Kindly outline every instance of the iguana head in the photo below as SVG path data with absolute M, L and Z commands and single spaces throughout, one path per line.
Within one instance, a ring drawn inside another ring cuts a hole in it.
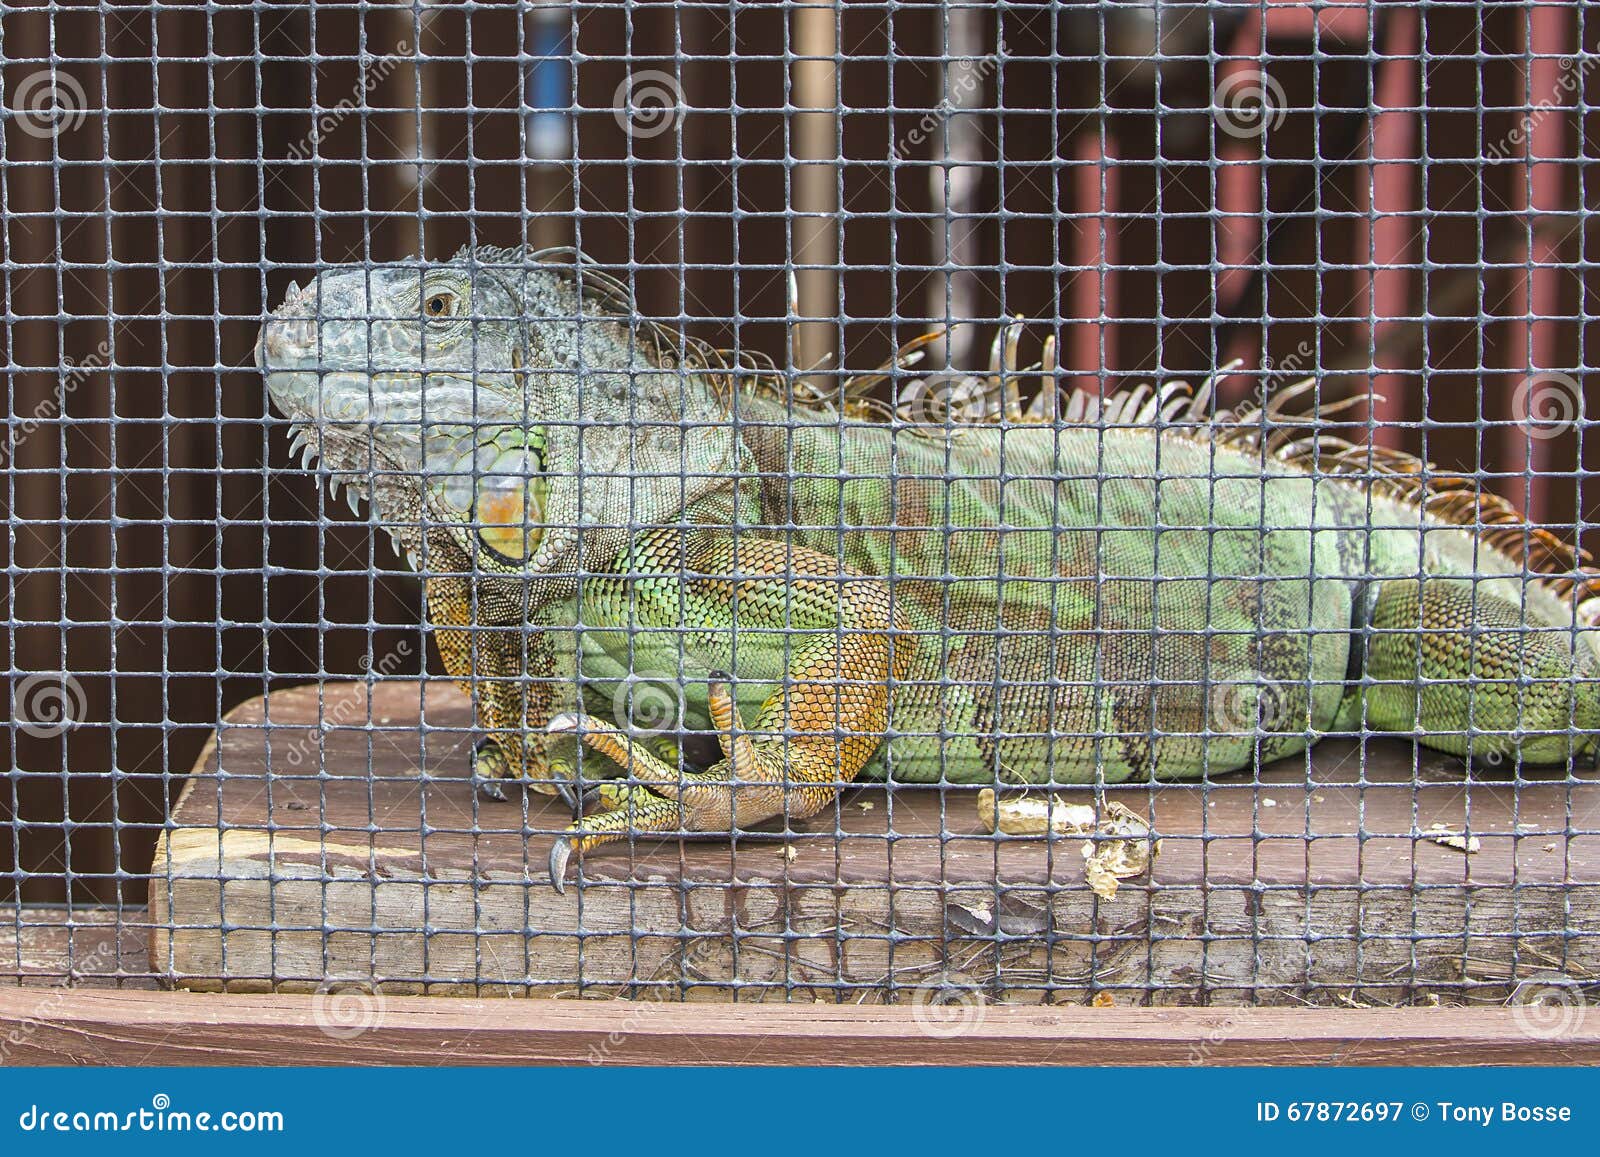
M 274 405 L 290 420 L 293 443 L 307 468 L 317 459 L 332 488 L 344 488 L 353 508 L 362 497 L 418 565 L 442 569 L 418 556 L 433 534 L 446 534 L 479 568 L 504 573 L 556 575 L 608 562 L 640 528 L 674 521 L 698 498 L 730 485 L 736 444 L 723 408 L 705 379 L 686 367 L 676 345 L 656 327 L 637 321 L 617 283 L 594 270 L 548 253 L 477 249 L 444 263 L 335 266 L 290 293 L 264 324 L 255 351 Z

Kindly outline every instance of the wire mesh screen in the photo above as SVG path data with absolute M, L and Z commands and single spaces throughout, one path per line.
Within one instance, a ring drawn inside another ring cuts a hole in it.
M 1585 409 L 1593 279 L 1586 249 L 1594 28 L 1581 5 L 1200 4 L 8 5 L 2 12 L 8 782 L 0 793 L 0 972 L 23 984 L 917 1003 L 931 1033 L 959 1031 L 982 1002 L 1519 1004 L 1538 1033 L 1584 998 L 1600 964 L 1596 642 Z

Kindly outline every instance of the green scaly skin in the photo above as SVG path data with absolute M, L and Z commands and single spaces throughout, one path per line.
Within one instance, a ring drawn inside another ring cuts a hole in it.
M 918 782 L 1086 783 L 1201 778 L 1296 753 L 1327 732 L 1393 731 L 1452 754 L 1553 764 L 1593 754 L 1600 715 L 1588 574 L 1537 530 L 1475 530 L 1485 498 L 1425 490 L 1391 454 L 1353 475 L 1330 438 L 1269 439 L 1272 413 L 1202 415 L 1203 399 L 1154 411 L 1125 396 L 1097 414 L 1059 416 L 1052 379 L 1026 415 L 1008 399 L 1012 375 L 995 376 L 1003 422 L 933 428 L 865 420 L 847 391 L 841 405 L 784 403 L 774 382 L 734 374 L 712 353 L 635 319 L 620 287 L 590 267 L 514 250 L 475 250 L 446 263 L 329 270 L 290 296 L 265 327 L 257 352 L 275 402 L 334 486 L 364 500 L 427 580 L 429 610 L 447 669 L 470 691 L 485 734 L 475 765 L 488 795 L 506 778 L 600 805 L 554 845 L 551 879 L 560 888 L 569 854 L 643 832 L 724 833 L 769 819 L 813 816 L 858 775 Z M 644 690 L 682 710 L 681 729 L 714 732 L 722 758 L 697 771 L 643 741 L 627 707 Z M 1530 537 L 1570 573 L 1529 573 Z M 560 740 L 573 732 L 593 755 L 574 766 Z

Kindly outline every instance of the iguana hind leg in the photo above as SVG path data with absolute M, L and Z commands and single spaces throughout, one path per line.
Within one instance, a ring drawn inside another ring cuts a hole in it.
M 864 736 L 839 738 L 837 734 L 854 726 L 881 729 L 881 717 L 873 724 L 871 712 L 886 712 L 886 703 L 840 705 L 837 685 L 816 684 L 788 691 L 776 690 L 763 707 L 754 731 L 779 733 L 785 737 L 759 741 L 744 731 L 725 674 L 713 673 L 708 704 L 725 757 L 704 772 L 678 771 L 666 765 L 619 731 L 590 716 L 564 715 L 551 722 L 552 731 L 578 731 L 583 742 L 625 766 L 638 783 L 602 799 L 611 809 L 578 821 L 551 847 L 550 866 L 552 884 L 562 892 L 569 857 L 640 832 L 724 833 L 780 816 L 801 820 L 821 811 L 869 758 L 878 740 Z M 887 699 L 873 688 L 862 687 L 855 699 Z M 867 706 L 866 718 L 850 710 L 850 706 Z
M 1365 672 L 1373 682 L 1365 690 L 1365 722 L 1368 727 L 1414 734 L 1420 743 L 1459 756 L 1518 759 L 1533 763 L 1560 763 L 1593 749 L 1600 726 L 1600 689 L 1577 649 L 1589 646 L 1566 630 L 1537 622 L 1532 611 L 1474 586 L 1469 578 L 1384 581 L 1373 606 Z
M 709 609 L 732 596 L 738 621 L 753 627 L 810 630 L 810 640 L 795 648 L 781 683 L 767 698 L 748 732 L 740 723 L 726 674 L 713 673 L 707 701 L 724 757 L 705 772 L 686 772 L 668 766 L 614 727 L 587 716 L 561 716 L 551 722 L 553 731 L 577 731 L 582 742 L 625 766 L 637 784 L 662 800 L 664 808 L 645 796 L 626 795 L 626 806 L 578 821 L 555 841 L 550 860 L 553 885 L 562 890 L 569 856 L 641 832 L 729 833 L 779 816 L 800 820 L 820 812 L 859 772 L 879 745 L 887 722 L 891 682 L 909 667 L 910 647 L 895 647 L 891 630 L 896 620 L 884 585 L 840 573 L 837 561 L 781 543 L 745 540 L 738 546 L 739 579 L 690 580 L 683 593 L 690 607 Z M 697 560 L 702 572 L 719 577 L 733 573 L 735 560 L 721 548 Z M 676 609 L 679 592 L 664 587 L 661 595 Z

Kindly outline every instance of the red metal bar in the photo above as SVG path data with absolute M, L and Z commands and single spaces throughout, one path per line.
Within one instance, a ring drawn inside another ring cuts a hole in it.
M 1413 315 L 1415 271 L 1403 266 L 1417 263 L 1421 249 L 1421 222 L 1412 215 L 1419 207 L 1418 155 L 1419 125 L 1419 21 L 1416 9 L 1393 10 L 1385 60 L 1378 68 L 1376 110 L 1371 128 L 1367 180 L 1358 185 L 1357 202 L 1365 211 L 1357 233 L 1357 263 L 1369 267 L 1360 277 L 1356 306 L 1367 319 L 1375 370 L 1371 384 L 1374 397 L 1370 404 L 1375 443 L 1417 450 L 1395 424 L 1408 416 L 1410 396 L 1422 397 L 1422 384 L 1416 374 L 1382 373 L 1382 369 L 1403 369 L 1402 361 L 1379 350 L 1399 320 Z
M 1519 316 L 1508 322 L 1506 400 L 1492 408 L 1486 404 L 1486 417 L 1507 414 L 1520 422 L 1531 414 L 1514 412 L 1519 408 L 1547 416 L 1564 403 L 1575 413 L 1579 400 L 1570 394 L 1564 399 L 1547 396 L 1567 389 L 1563 379 L 1539 372 L 1557 368 L 1559 334 L 1560 274 L 1556 242 L 1531 233 L 1541 214 L 1563 208 L 1562 165 L 1568 154 L 1566 108 L 1577 87 L 1567 81 L 1559 57 L 1576 55 L 1575 29 L 1566 9 L 1539 4 L 1528 9 L 1522 26 L 1528 58 L 1523 69 L 1523 95 L 1528 107 L 1517 127 L 1525 164 L 1511 191 L 1511 206 L 1525 215 L 1532 241 L 1521 254 L 1529 267 L 1513 273 L 1509 305 Z M 1515 424 L 1501 427 L 1493 458 L 1484 464 L 1493 470 L 1524 475 L 1521 479 L 1507 479 L 1502 489 L 1536 522 L 1548 517 L 1550 480 L 1541 476 L 1550 466 L 1551 438 L 1558 429 Z
M 1263 169 L 1259 161 L 1260 145 L 1218 132 L 1215 136 L 1218 157 L 1223 163 L 1218 170 L 1216 194 L 1219 212 L 1217 249 L 1219 262 L 1224 266 L 1215 289 L 1218 312 L 1231 316 L 1250 282 L 1250 266 L 1264 260 Z M 1261 14 L 1253 13 L 1242 22 L 1218 69 L 1216 81 L 1219 92 L 1228 87 L 1237 74 L 1258 72 L 1264 65 L 1253 58 L 1261 41 Z M 1218 351 L 1220 364 L 1241 360 L 1246 370 L 1260 369 L 1266 357 L 1267 336 L 1243 326 L 1226 349 Z
M 1269 37 L 1311 39 L 1314 35 L 1321 39 L 1334 38 L 1358 43 L 1367 41 L 1370 31 L 1372 10 L 1367 0 L 1329 0 L 1315 7 L 1301 0 L 1267 0 L 1266 27 Z

